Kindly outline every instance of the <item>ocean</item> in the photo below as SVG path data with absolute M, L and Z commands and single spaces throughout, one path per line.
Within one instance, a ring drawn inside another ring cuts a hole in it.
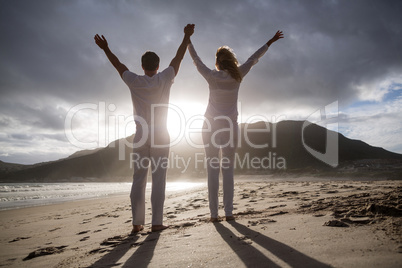
M 132 183 L 0 183 L 0 210 L 14 209 L 19 208 L 53 204 L 76 200 L 100 198 L 112 195 L 123 194 L 129 195 Z M 167 182 L 166 192 L 185 190 L 200 186 L 206 184 L 199 182 Z M 148 183 L 146 191 L 150 191 L 151 187 L 151 183 Z

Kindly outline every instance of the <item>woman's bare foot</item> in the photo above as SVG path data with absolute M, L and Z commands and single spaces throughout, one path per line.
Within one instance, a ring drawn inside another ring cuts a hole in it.
M 225 219 L 226 217 L 226 221 L 231 221 L 235 220 L 235 217 L 233 216 L 226 216 Z
M 144 229 L 143 225 L 133 225 L 133 228 L 131 233 L 133 233 L 131 234 L 137 233 L 143 230 Z
M 169 228 L 169 226 L 159 225 L 152 225 L 152 229 L 151 227 L 152 232 L 157 232 L 162 231 L 168 228 Z

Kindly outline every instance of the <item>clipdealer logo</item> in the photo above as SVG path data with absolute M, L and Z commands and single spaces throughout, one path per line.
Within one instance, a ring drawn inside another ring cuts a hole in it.
M 127 136 L 126 132 L 130 124 L 132 127 L 135 120 L 144 126 L 143 130 L 147 130 L 147 122 L 142 118 L 138 116 L 113 115 L 109 114 L 117 109 L 113 103 L 106 106 L 106 102 L 99 102 L 98 104 L 92 103 L 83 103 L 72 107 L 67 114 L 65 120 L 65 134 L 70 143 L 79 148 L 85 149 L 104 146 L 108 144 L 111 137 L 108 133 L 115 133 L 114 138 Z M 337 167 L 339 163 L 338 134 L 338 100 L 319 109 L 310 115 L 302 125 L 301 135 L 301 141 L 306 151 L 319 160 L 333 167 Z M 242 137 L 249 146 L 256 149 L 269 147 L 276 148 L 277 142 L 276 123 L 281 119 L 287 119 L 284 115 L 277 117 L 272 117 L 272 130 L 267 123 L 263 129 L 248 129 L 250 123 L 258 121 L 269 121 L 269 119 L 259 114 L 245 120 L 245 125 L 238 138 L 238 147 L 241 147 Z M 248 153 L 240 157 L 237 153 L 235 156 L 235 166 L 244 169 L 286 169 L 286 158 L 269 151 L 267 156 L 261 158 L 253 157 Z M 193 122 L 204 118 L 199 114 L 187 119 L 184 113 L 177 105 L 168 104 L 165 108 L 174 113 L 179 115 L 183 129 L 180 129 L 180 136 L 168 144 L 169 147 L 179 143 L 184 137 L 189 147 L 197 149 L 204 148 L 204 145 L 196 143 L 191 139 L 191 134 L 198 133 L 202 133 L 202 129 L 196 129 L 192 128 L 187 132 L 184 130 Z M 79 136 L 74 133 L 73 125 L 74 117 L 81 113 L 84 114 L 89 111 L 93 113 L 97 113 L 97 123 L 98 139 L 88 140 L 80 140 Z M 320 125 L 326 129 L 325 152 L 320 152 L 310 146 L 306 142 L 305 129 L 312 124 Z M 110 147 L 118 147 L 119 160 L 125 160 L 127 147 L 132 149 L 136 146 L 124 138 L 115 143 L 111 143 Z M 249 138 L 248 134 L 255 132 L 271 132 L 271 143 L 259 144 L 253 143 Z M 183 159 L 177 160 L 178 154 L 173 160 L 170 156 L 170 161 L 164 161 L 162 165 L 172 165 L 179 162 L 188 163 L 192 159 Z M 205 157 L 202 157 L 194 155 L 193 162 L 198 163 L 198 158 L 205 162 Z M 134 161 L 135 156 L 130 156 L 130 161 Z M 148 133 L 151 135 L 151 143 L 153 140 L 152 133 Z M 241 107 L 241 103 L 239 103 L 239 110 Z M 157 105 L 154 109 L 162 105 Z
M 207 170 L 207 162 L 209 162 L 210 166 L 214 168 L 229 168 L 231 162 L 229 158 L 225 157 L 220 158 L 216 157 L 209 158 L 210 162 L 204 153 L 194 153 L 194 156 L 187 156 L 185 157 L 174 152 L 170 152 L 169 156 L 156 159 L 152 158 L 142 158 L 138 153 L 130 153 L 130 169 L 137 168 L 145 169 L 151 166 L 151 171 L 154 172 L 160 167 L 170 169 L 177 169 L 183 174 L 190 170 Z M 261 157 L 252 157 L 248 152 L 241 157 L 236 152 L 234 160 L 234 169 L 249 170 L 275 170 L 286 169 L 286 161 L 284 157 L 278 156 L 275 153 L 269 152 L 267 156 Z
M 303 124 L 302 129 L 302 143 L 305 149 L 312 155 L 317 159 L 333 167 L 337 167 L 339 163 L 339 146 L 338 123 L 338 116 L 339 112 L 338 107 L 338 101 L 334 101 L 336 102 L 331 103 L 311 114 Z M 321 126 L 326 129 L 325 152 L 323 153 L 318 151 L 306 144 L 305 139 L 305 129 L 313 123 Z

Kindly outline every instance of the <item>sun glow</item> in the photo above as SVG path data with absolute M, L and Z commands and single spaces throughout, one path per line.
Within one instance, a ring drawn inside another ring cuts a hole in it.
M 172 140 L 182 137 L 189 131 L 199 131 L 202 127 L 204 116 L 205 106 L 198 103 L 179 103 L 175 104 L 169 104 L 169 111 L 167 121 L 167 127 Z

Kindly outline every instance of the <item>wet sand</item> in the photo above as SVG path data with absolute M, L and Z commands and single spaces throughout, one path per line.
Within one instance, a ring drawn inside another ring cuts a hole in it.
M 363 181 L 283 178 L 279 180 L 257 176 L 248 177 L 242 176 L 235 179 L 235 221 L 225 221 L 223 216 L 218 223 L 210 223 L 206 184 L 197 188 L 168 194 L 165 203 L 165 223 L 171 228 L 159 233 L 150 233 L 150 201 L 147 195 L 147 212 L 145 230 L 135 235 L 131 235 L 131 212 L 128 195 L 118 196 L 37 207 L 0 211 L 0 266 L 7 267 L 220 267 L 402 267 L 402 181 Z M 223 207 L 219 212 L 223 215 Z

